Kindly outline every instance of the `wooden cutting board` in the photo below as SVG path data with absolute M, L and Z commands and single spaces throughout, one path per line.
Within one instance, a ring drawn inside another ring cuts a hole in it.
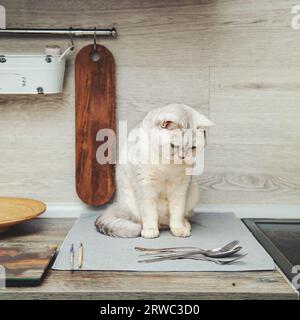
M 109 128 L 115 130 L 115 66 L 114 59 L 110 51 L 101 45 L 96 45 L 96 49 L 99 56 L 99 60 L 92 59 L 92 55 L 94 51 L 94 45 L 88 45 L 80 50 L 76 57 L 75 66 L 75 84 L 76 124 L 76 187 L 77 193 L 81 200 L 87 204 L 95 206 L 103 205 L 111 199 L 115 191 L 114 174 L 114 166 L 111 164 L 99 164 L 96 158 L 96 153 L 99 147 L 103 142 L 96 141 L 96 136 L 100 129 Z
M 6 281 L 5 285 L 8 287 L 13 286 L 13 287 L 30 286 L 36 286 L 40 284 L 46 271 L 55 255 L 57 246 L 51 245 L 48 246 L 35 243 L 6 243 L 2 242 L 0 245 L 0 266 L 3 266 L 5 269 L 0 270 L 1 271 L 5 270 L 5 274 L 0 274 L 1 282 L 5 276 Z

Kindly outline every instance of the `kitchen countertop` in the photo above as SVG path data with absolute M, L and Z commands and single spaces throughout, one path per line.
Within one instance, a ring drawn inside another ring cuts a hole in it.
M 278 270 L 272 271 L 242 272 L 129 272 L 83 271 L 75 272 L 49 270 L 42 284 L 37 287 L 9 288 L 0 290 L 0 300 L 7 299 L 127 299 L 277 299 L 298 299 L 298 292 L 294 290 Z M 64 239 L 75 220 L 71 219 L 54 219 L 39 218 L 14 227 L 4 233 L 0 234 L 0 241 L 15 243 L 29 242 L 33 243 L 60 244 Z

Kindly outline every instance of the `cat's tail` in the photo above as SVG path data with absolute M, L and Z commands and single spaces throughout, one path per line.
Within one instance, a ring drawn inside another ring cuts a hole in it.
M 106 211 L 96 219 L 95 224 L 96 229 L 101 233 L 109 236 L 125 238 L 132 238 L 140 236 L 141 232 L 141 224 L 139 224 L 127 219 L 118 217 L 118 204 L 112 204 Z

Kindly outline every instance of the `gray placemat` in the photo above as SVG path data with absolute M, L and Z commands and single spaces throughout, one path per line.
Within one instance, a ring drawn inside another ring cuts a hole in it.
M 81 270 L 122 271 L 239 271 L 274 270 L 274 263 L 272 259 L 239 219 L 232 213 L 196 213 L 193 218 L 192 231 L 192 236 L 187 238 L 173 237 L 169 231 L 162 231 L 159 238 L 154 239 L 134 238 L 124 239 L 105 236 L 97 232 L 94 226 L 94 222 L 99 213 L 89 213 L 83 215 L 77 220 L 67 236 L 60 249 L 56 260 L 53 266 L 54 270 L 70 270 L 69 253 L 71 243 L 74 243 L 75 249 L 75 270 L 77 270 L 77 258 L 79 245 L 82 241 L 84 248 L 84 253 L 83 266 Z M 210 262 L 186 259 L 182 260 L 172 260 L 155 263 L 138 263 L 140 253 L 134 250 L 134 246 L 152 247 L 197 246 L 203 248 L 213 248 L 220 247 L 229 242 L 236 239 L 239 240 L 244 249 L 240 253 L 248 253 L 242 260 L 229 265 L 220 265 Z

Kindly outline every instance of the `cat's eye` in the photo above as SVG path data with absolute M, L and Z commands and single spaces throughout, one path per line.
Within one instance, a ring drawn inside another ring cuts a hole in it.
M 192 149 L 195 150 L 196 148 L 196 146 L 192 146 Z
M 175 146 L 172 142 L 171 144 L 171 148 L 175 148 Z

